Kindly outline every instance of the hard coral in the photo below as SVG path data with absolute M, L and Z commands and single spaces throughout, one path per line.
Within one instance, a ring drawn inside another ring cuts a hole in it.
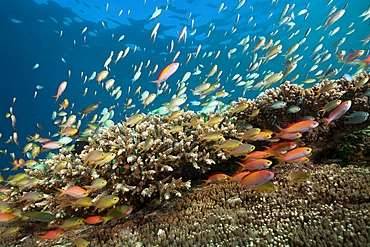
M 264 94 L 256 99 L 252 100 L 239 99 L 239 103 L 243 103 L 247 102 L 250 106 L 243 112 L 234 114 L 237 118 L 237 123 L 240 124 L 247 122 L 258 128 L 278 131 L 274 124 L 284 127 L 307 116 L 312 116 L 315 120 L 320 122 L 320 126 L 303 134 L 302 138 L 295 140 L 298 146 L 307 146 L 312 147 L 314 156 L 320 152 L 330 147 L 337 140 L 342 136 L 363 128 L 369 124 L 369 120 L 359 124 L 344 124 L 342 119 L 330 123 L 328 129 L 323 123 L 322 118 L 326 118 L 328 114 L 321 118 L 319 111 L 329 102 L 335 99 L 339 99 L 343 102 L 347 100 L 352 100 L 352 105 L 348 113 L 352 113 L 358 111 L 365 111 L 369 112 L 370 107 L 367 103 L 367 98 L 362 95 L 370 88 L 370 84 L 366 84 L 358 89 L 354 90 L 354 85 L 363 78 L 369 75 L 365 71 L 355 77 L 350 83 L 343 77 L 335 81 L 338 85 L 327 92 L 323 93 L 319 95 L 319 90 L 332 81 L 325 79 L 322 83 L 318 83 L 313 86 L 311 90 L 305 90 L 300 86 L 295 84 L 291 84 L 287 81 L 278 88 L 266 90 Z M 270 109 L 269 106 L 275 101 L 282 101 L 286 102 L 286 107 L 279 109 Z M 288 113 L 286 109 L 292 105 L 298 105 L 301 109 L 299 112 L 294 114 Z M 258 116 L 251 119 L 248 117 L 256 109 L 260 110 Z

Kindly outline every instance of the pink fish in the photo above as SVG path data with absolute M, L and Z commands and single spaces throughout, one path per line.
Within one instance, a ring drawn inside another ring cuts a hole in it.
M 243 167 L 242 171 L 246 170 L 251 171 L 253 171 L 268 168 L 272 163 L 272 161 L 265 159 L 255 159 L 257 160 L 250 161 L 246 163 L 245 161 L 244 164 L 237 162 L 239 164 Z
M 248 190 L 249 189 L 256 187 L 265 183 L 269 181 L 274 177 L 274 173 L 270 171 L 265 170 L 261 170 L 259 171 L 255 171 L 250 173 L 245 176 L 240 180 L 241 185 L 241 189 L 242 191 L 245 186 Z
M 279 155 L 275 157 L 279 160 L 280 160 L 278 164 L 276 165 L 279 165 L 284 162 L 298 162 L 295 160 L 297 160 L 306 156 L 310 154 L 312 150 L 311 148 L 307 147 L 301 147 L 292 150 L 283 155 Z
M 283 134 L 288 133 L 302 133 L 306 132 L 311 129 L 315 128 L 320 124 L 316 121 L 308 120 L 304 120 L 294 123 L 290 124 L 284 129 L 282 128 L 277 125 L 275 125 L 281 132 L 277 134 L 278 135 L 274 138 L 280 138 Z
M 52 96 L 52 97 L 56 97 L 56 99 L 55 104 L 62 93 L 63 93 L 66 88 L 67 84 L 67 82 L 65 81 L 61 83 L 58 89 L 57 95 L 56 96 Z
M 175 73 L 179 66 L 179 63 L 178 62 L 170 64 L 161 71 L 159 75 L 157 80 L 151 82 L 157 83 L 157 91 L 158 93 L 159 89 L 161 82 L 166 81 L 171 75 Z
M 270 156 L 269 152 L 265 150 L 266 151 L 255 151 L 247 155 L 246 156 L 244 160 L 251 159 L 251 158 L 256 159 L 261 159 L 266 158 Z
M 293 140 L 298 139 L 303 136 L 302 135 L 302 134 L 298 132 L 299 133 L 285 133 L 279 138 L 287 140 Z
M 203 187 L 210 183 L 216 183 L 226 179 L 226 178 L 230 178 L 231 177 L 227 175 L 219 172 L 216 172 L 214 173 L 210 176 L 209 177 L 207 180 L 201 180 L 207 183 L 202 186 Z
M 364 60 L 355 60 L 351 62 L 350 63 L 350 64 L 360 66 L 363 73 L 364 70 L 365 72 L 370 63 L 370 55 Z
M 246 171 L 242 171 L 242 172 L 235 173 L 231 178 L 230 176 L 230 180 L 226 183 L 225 184 L 226 186 L 229 182 L 234 181 L 241 181 L 243 177 L 250 173 L 251 172 Z
M 70 186 L 68 189 L 64 190 L 57 188 L 55 188 L 61 192 L 57 197 L 61 197 L 63 195 L 68 195 L 76 198 L 80 198 L 88 196 L 88 192 L 84 189 L 79 186 Z
M 179 36 L 178 41 L 180 44 L 180 41 L 183 37 L 184 39 L 184 45 L 186 43 L 187 31 L 187 26 L 184 26 L 184 27 L 181 32 Z
M 334 109 L 332 113 L 330 114 L 328 118 L 321 119 L 326 122 L 326 126 L 328 126 L 330 123 L 331 122 L 338 119 L 342 116 L 348 111 L 351 106 L 351 100 L 349 100 L 342 103 Z
M 360 57 L 364 54 L 365 50 L 357 50 L 359 51 L 354 51 L 347 56 L 344 61 L 338 61 L 338 63 L 342 63 L 342 62 L 344 63 L 342 67 L 347 63 L 351 62 Z
M 63 146 L 62 145 L 62 144 L 58 142 L 48 142 L 44 144 L 42 144 L 42 148 L 51 149 L 57 149 Z
M 290 142 L 280 142 L 275 144 L 270 147 L 265 147 L 268 152 L 273 155 L 276 154 L 280 154 L 280 153 L 288 151 L 295 148 L 297 145 L 296 143 Z

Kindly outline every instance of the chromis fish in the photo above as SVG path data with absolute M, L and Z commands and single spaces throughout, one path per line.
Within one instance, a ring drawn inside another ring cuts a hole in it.
M 228 154 L 225 156 L 227 157 L 231 155 L 236 156 L 246 155 L 252 152 L 255 148 L 256 147 L 250 144 L 242 144 L 231 150 L 230 151 L 226 151 Z
M 211 141 L 216 141 L 222 137 L 222 133 L 220 132 L 207 132 L 209 133 L 205 133 L 202 137 L 202 140 Z
M 59 226 L 56 226 L 60 229 L 71 229 L 83 227 L 85 224 L 84 219 L 78 217 L 75 217 L 68 219 L 62 222 L 63 223 Z
M 241 141 L 233 139 L 229 139 L 231 140 L 226 140 L 222 142 L 222 143 L 218 145 L 213 145 L 216 147 L 218 148 L 213 152 L 217 152 L 220 149 L 228 150 L 236 148 L 236 147 L 242 143 Z
M 88 207 L 93 206 L 92 200 L 94 199 L 90 197 L 83 197 L 81 198 L 80 198 L 75 201 L 73 201 L 64 205 L 64 206 L 68 206 L 83 207 Z
M 294 171 L 293 173 L 292 171 L 290 178 L 291 176 L 290 181 L 291 183 L 298 182 L 296 181 L 301 181 L 311 177 L 313 176 L 307 172 L 303 171 Z
M 55 216 L 49 213 L 45 212 L 44 212 L 32 211 L 34 212 L 30 212 L 22 213 L 22 215 L 31 219 L 38 221 L 44 222 L 48 222 L 52 221 L 55 217 Z
M 116 196 L 110 195 L 103 197 L 98 201 L 96 202 L 94 212 L 97 209 L 101 210 L 106 208 L 111 207 L 117 203 L 119 203 L 118 202 L 120 198 Z
M 133 209 L 133 207 L 125 205 L 121 205 L 114 208 L 110 209 L 104 217 L 102 217 L 102 225 L 103 225 L 109 221 L 113 220 L 117 220 L 131 213 Z
M 104 179 L 101 178 L 94 180 L 90 186 L 83 186 L 89 190 L 87 190 L 88 194 L 91 190 L 95 190 L 103 188 L 105 185 L 106 187 L 107 181 Z
M 99 104 L 95 103 L 92 104 L 85 108 L 81 111 L 82 114 L 86 114 L 86 115 L 94 111 L 98 108 Z

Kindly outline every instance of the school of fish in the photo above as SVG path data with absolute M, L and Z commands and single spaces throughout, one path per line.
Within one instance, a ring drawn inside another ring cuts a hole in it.
M 271 8 L 279 10 L 280 16 L 276 16 L 275 11 L 265 14 L 266 21 L 272 21 L 272 27 L 269 32 L 252 35 L 246 33 L 244 29 L 257 29 L 259 25 L 253 16 L 253 7 L 244 0 L 227 5 L 223 3 L 214 9 L 214 16 L 231 15 L 237 18 L 223 34 L 226 39 L 232 39 L 238 43 L 226 43 L 217 50 L 209 50 L 207 43 L 218 29 L 215 23 L 210 23 L 206 32 L 197 29 L 196 13 L 189 12 L 188 21 L 177 30 L 177 37 L 168 37 L 160 30 L 167 24 L 160 21 L 167 13 L 171 0 L 163 7 L 157 7 L 146 20 L 153 27 L 148 38 L 148 47 L 164 37 L 169 46 L 161 52 L 165 54 L 163 63 L 151 64 L 152 59 L 144 47 L 128 46 L 121 50 L 113 49 L 93 72 L 81 72 L 80 77 L 84 89 L 81 99 L 87 99 L 85 108 L 75 110 L 74 99 L 69 96 L 70 91 L 75 90 L 71 79 L 74 69 L 66 71 L 66 78 L 59 79 L 59 85 L 55 88 L 56 94 L 47 97 L 55 97 L 55 109 L 50 120 L 59 128 L 56 133 L 49 132 L 37 123 L 39 132 L 28 136 L 18 136 L 17 104 L 15 96 L 6 116 L 8 123 L 14 131 L 5 141 L 6 145 L 16 144 L 0 151 L 3 155 L 11 155 L 13 167 L 6 168 L 2 171 L 22 169 L 22 171 L 5 179 L 1 178 L 3 185 L 0 189 L 0 224 L 13 224 L 0 233 L 1 238 L 22 230 L 16 223 L 28 220 L 48 223 L 44 235 L 38 237 L 39 243 L 63 237 L 66 231 L 82 228 L 86 225 L 104 224 L 126 217 L 134 210 L 133 206 L 127 205 L 119 196 L 111 194 L 97 197 L 97 191 L 103 191 L 109 182 L 105 179 L 96 177 L 90 185 L 72 184 L 62 188 L 53 188 L 56 200 L 63 200 L 65 209 L 84 207 L 90 209 L 88 217 L 65 217 L 51 214 L 48 208 L 37 210 L 24 209 L 26 205 L 40 203 L 46 198 L 41 189 L 42 179 L 31 176 L 23 168 L 44 170 L 46 166 L 37 160 L 41 152 L 49 152 L 47 158 L 52 159 L 52 154 L 64 148 L 72 150 L 77 139 L 87 141 L 102 133 L 103 128 L 109 128 L 120 122 L 132 129 L 148 115 L 164 117 L 168 123 L 175 122 L 189 108 L 196 109 L 197 114 L 190 122 L 179 125 L 174 124 L 164 135 L 177 135 L 185 128 L 210 127 L 217 126 L 226 118 L 234 117 L 248 109 L 248 103 L 238 103 L 231 97 L 248 96 L 249 92 L 260 92 L 259 96 L 263 95 L 265 90 L 288 80 L 291 84 L 303 75 L 293 73 L 298 66 L 308 72 L 298 84 L 305 86 L 317 81 L 325 86 L 320 89 L 317 96 L 327 93 L 338 85 L 334 81 L 343 76 L 350 82 L 358 75 L 367 71 L 370 63 L 369 44 L 370 34 L 364 32 L 350 51 L 339 48 L 355 30 L 356 23 L 366 22 L 370 17 L 370 8 L 348 19 L 348 26 L 335 26 L 338 21 L 346 18 L 346 9 L 350 3 L 338 7 L 333 0 L 323 5 L 326 15 L 322 16 L 322 25 L 309 27 L 305 31 L 295 28 L 296 24 L 307 21 L 315 13 L 310 13 L 310 3 L 297 10 L 294 3 L 283 5 L 276 0 L 271 0 Z M 298 147 L 294 140 L 322 124 L 316 119 L 301 119 L 284 126 L 272 126 L 271 130 L 262 130 L 256 126 L 245 129 L 243 136 L 226 140 L 217 128 L 203 135 L 202 140 L 214 148 L 214 152 L 222 150 L 228 158 L 238 158 L 239 171 L 229 175 L 219 171 L 210 175 L 203 186 L 227 180 L 227 184 L 238 184 L 242 190 L 271 191 L 278 190 L 270 166 L 282 166 L 286 163 L 298 164 L 308 162 L 313 147 Z M 352 100 L 334 99 L 317 113 L 328 130 L 334 121 L 346 118 L 345 124 L 359 124 L 367 121 L 370 113 L 358 111 L 346 116 L 352 105 Z M 114 162 L 120 154 L 95 150 L 83 155 L 85 165 L 94 170 Z M 111 71 L 129 56 L 141 56 L 137 53 L 142 54 L 141 63 L 125 69 L 132 77 L 131 81 L 125 84 Z M 55 180 L 72 163 L 67 159 L 57 163 L 47 176 Z M 308 179 L 312 176 L 307 170 L 290 171 L 289 180 L 291 184 Z M 286 101 L 282 100 L 269 105 L 270 110 L 285 109 L 291 115 L 303 110 L 296 106 L 286 107 Z M 150 138 L 136 148 L 138 153 L 153 152 L 154 139 Z M 88 26 L 79 31 L 85 45 L 89 44 L 88 33 L 93 27 Z M 366 73 L 364 78 L 352 87 L 355 92 L 368 83 L 369 78 Z M 220 56 L 235 65 L 235 69 L 225 70 L 223 62 L 217 63 Z M 88 246 L 88 241 L 81 238 L 71 240 L 75 246 Z M 165 93 L 172 99 L 158 107 L 154 106 Z M 264 70 L 277 60 L 278 55 L 284 58 L 284 63 L 274 65 L 274 70 Z M 120 45 L 130 33 L 112 35 Z M 239 22 L 245 18 L 239 11 L 249 7 L 249 16 L 242 26 Z M 123 11 L 109 8 L 107 3 L 103 12 L 116 12 L 120 17 Z M 322 37 L 314 42 L 309 40 L 315 32 L 322 32 Z M 265 150 L 255 150 L 255 142 L 265 143 Z M 344 37 L 339 38 L 336 34 L 341 29 L 349 29 Z M 32 69 L 36 73 L 43 64 L 35 61 Z M 194 39 L 198 34 L 208 37 L 202 43 Z M 108 106 L 103 103 L 108 96 L 116 103 Z M 37 85 L 34 98 L 43 90 L 44 85 Z M 259 116 L 259 108 L 251 113 L 250 120 Z M 101 86 L 101 91 L 90 89 L 92 83 Z M 13 199 L 13 191 L 22 192 L 23 196 Z M 310 56 L 299 55 L 307 50 L 311 52 Z M 283 34 L 281 39 L 273 40 L 278 33 Z M 185 48 L 194 50 L 183 55 Z M 127 10 L 127 18 L 135 9 Z M 67 65 L 66 58 L 57 58 Z M 20 25 L 23 21 L 11 20 Z M 187 72 L 180 75 L 185 66 Z M 104 28 L 109 23 L 101 22 Z M 28 144 L 20 146 L 26 139 Z M 93 172 L 83 176 L 94 176 Z M 337 42 L 329 43 L 335 37 Z M 59 224 L 49 224 L 58 220 Z M 208 121 L 202 121 L 204 115 Z M 23 154 L 16 154 L 21 149 Z M 353 68 L 355 73 L 349 75 Z

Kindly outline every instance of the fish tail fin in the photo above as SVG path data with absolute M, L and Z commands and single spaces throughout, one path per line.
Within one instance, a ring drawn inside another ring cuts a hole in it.
M 281 160 L 277 163 L 276 167 L 277 166 L 281 165 L 281 164 L 285 161 Z
M 243 167 L 245 166 L 241 163 L 239 162 L 235 162 L 238 164 Z
M 50 96 L 52 97 L 56 97 L 55 103 L 56 103 L 59 97 L 58 95 L 54 96 Z
M 207 182 L 200 188 L 203 188 L 208 184 L 210 183 L 206 181 L 208 180 L 200 180 L 203 182 Z
M 280 138 L 284 133 L 284 129 L 279 126 L 275 124 L 275 126 L 279 129 L 280 133 L 277 133 L 275 137 L 276 138 Z
M 329 125 L 331 121 L 327 118 L 323 118 L 325 119 L 321 119 L 325 122 L 325 126 L 328 127 L 328 125 Z
M 87 189 L 88 193 L 90 189 L 91 191 L 91 186 L 82 186 Z
M 64 195 L 64 190 L 58 188 L 54 188 L 56 189 L 60 192 L 62 193 L 58 195 L 57 198 L 62 197 L 60 196 Z
M 154 80 L 156 81 L 150 81 L 150 82 L 158 84 L 157 85 L 157 92 L 158 94 L 160 83 L 160 81 L 158 80 Z
M 102 221 L 100 222 L 102 222 L 102 226 L 106 224 L 110 219 L 109 217 L 101 217 Z

